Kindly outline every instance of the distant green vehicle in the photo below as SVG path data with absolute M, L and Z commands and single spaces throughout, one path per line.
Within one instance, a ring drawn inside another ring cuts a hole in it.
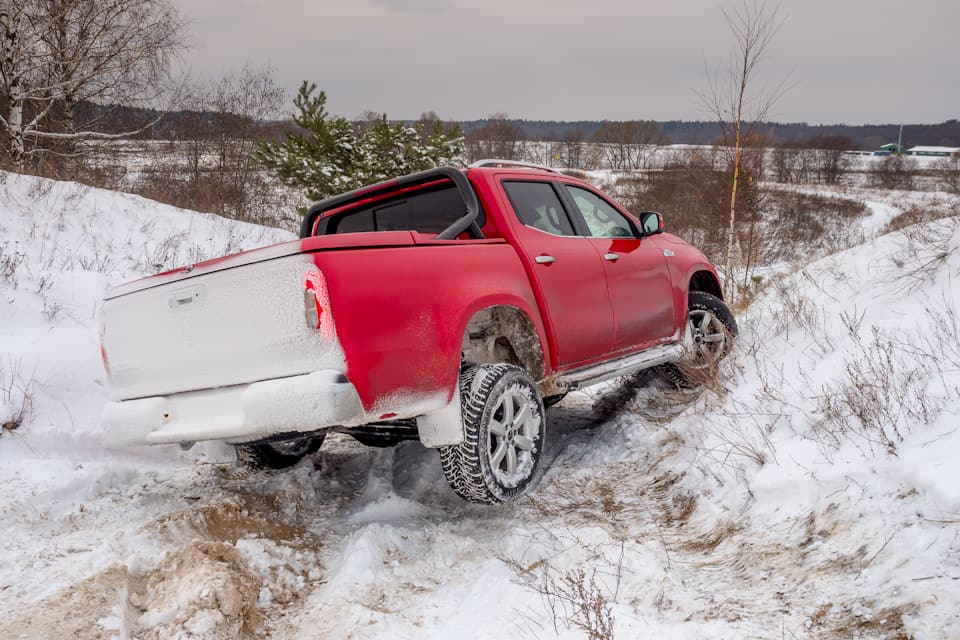
M 889 143 L 884 145 L 883 145 L 877 150 L 873 152 L 873 156 L 887 156 L 895 154 L 899 155 L 904 152 L 904 147 L 896 143 Z

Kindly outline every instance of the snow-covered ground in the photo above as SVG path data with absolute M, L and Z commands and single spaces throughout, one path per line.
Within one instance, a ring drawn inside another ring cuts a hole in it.
M 208 464 L 200 451 L 161 447 L 108 451 L 99 442 L 99 410 L 105 395 L 97 342 L 96 308 L 105 286 L 152 271 L 287 238 L 280 232 L 173 209 L 137 197 L 11 174 L 0 174 L 0 293 L 7 302 L 0 314 L 0 421 L 25 408 L 23 426 L 0 432 L 0 638 L 551 638 L 955 638 L 960 624 L 960 290 L 960 219 L 948 218 L 875 238 L 892 215 L 923 200 L 923 194 L 859 194 L 877 218 L 856 230 L 866 242 L 777 279 L 739 319 L 743 335 L 721 382 L 703 393 L 670 391 L 649 375 L 572 395 L 549 413 L 548 465 L 536 490 L 516 504 L 490 509 L 462 503 L 445 485 L 436 452 L 411 442 L 389 450 L 366 449 L 345 437 L 331 436 L 320 452 L 284 473 Z

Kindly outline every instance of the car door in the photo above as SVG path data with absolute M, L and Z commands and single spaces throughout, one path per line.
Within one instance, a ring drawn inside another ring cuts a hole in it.
M 671 339 L 676 329 L 673 301 L 672 285 L 666 261 L 667 257 L 656 236 L 640 237 L 637 225 L 611 203 L 595 192 L 582 187 L 566 184 L 565 189 L 571 207 L 581 216 L 590 234 L 589 240 L 600 254 L 606 277 L 615 323 L 613 351 L 631 350 L 651 346 Z
M 609 353 L 613 347 L 614 323 L 602 260 L 590 239 L 577 232 L 557 190 L 559 186 L 552 182 L 520 179 L 505 179 L 500 182 L 515 216 L 510 221 L 519 245 L 521 258 L 525 263 L 538 296 L 545 319 L 552 328 L 558 365 L 562 367 L 601 357 Z

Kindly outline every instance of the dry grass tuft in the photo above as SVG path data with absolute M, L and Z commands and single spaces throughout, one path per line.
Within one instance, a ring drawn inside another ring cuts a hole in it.
M 26 377 L 22 371 L 22 360 L 10 358 L 6 372 L 0 369 L 0 410 L 4 410 L 0 417 L 0 435 L 5 431 L 12 432 L 28 424 L 33 415 L 36 380 L 34 373 Z
M 870 450 L 878 446 L 895 455 L 897 446 L 913 427 L 932 424 L 946 404 L 960 399 L 960 390 L 947 384 L 947 374 L 960 368 L 960 319 L 955 309 L 945 297 L 941 308 L 925 310 L 935 330 L 920 335 L 885 331 L 873 326 L 867 339 L 860 336 L 861 318 L 846 318 L 845 323 L 853 341 L 846 358 L 844 375 L 837 381 L 823 386 L 819 395 L 815 397 L 817 421 L 813 429 L 814 437 L 829 448 L 837 447 L 846 439 Z
M 503 559 L 527 585 L 541 595 L 556 634 L 560 636 L 561 626 L 565 629 L 580 629 L 589 640 L 613 640 L 615 621 L 613 606 L 617 599 L 623 570 L 623 550 L 621 546 L 618 560 L 612 561 L 601 558 L 608 570 L 601 572 L 594 568 L 588 570 L 582 567 L 562 571 L 553 567 L 549 559 L 541 559 L 525 567 L 510 559 Z M 599 577 L 602 572 L 610 580 L 604 581 Z M 605 582 L 613 582 L 612 589 Z
M 690 553 L 707 554 L 714 551 L 720 544 L 742 530 L 742 526 L 732 520 L 728 519 L 719 522 L 710 529 L 697 538 L 684 540 L 677 545 L 682 550 Z
M 4 242 L 0 247 L 0 278 L 10 286 L 16 289 L 18 282 L 18 273 L 25 264 L 26 258 L 25 253 L 18 247 L 16 243 L 11 247 L 9 242 Z
M 884 227 L 880 233 L 883 234 L 898 231 L 914 225 L 941 219 L 960 215 L 960 205 L 955 204 L 952 206 L 938 206 L 937 203 L 922 207 L 912 207 L 904 211 L 893 218 Z
M 820 618 L 822 622 L 819 626 L 825 627 L 825 633 L 824 637 L 840 639 L 853 638 L 875 638 L 879 640 L 914 640 L 914 636 L 906 629 L 903 619 L 905 615 L 911 615 L 915 610 L 910 607 L 891 607 L 868 613 L 845 611 L 831 613 L 829 605 L 825 605 L 826 611 Z

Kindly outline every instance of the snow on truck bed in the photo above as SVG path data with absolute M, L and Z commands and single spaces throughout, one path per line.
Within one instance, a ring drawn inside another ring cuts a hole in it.
M 32 412 L 18 430 L 0 434 L 0 637 L 273 638 L 636 638 L 952 638 L 960 626 L 960 473 L 960 346 L 960 222 L 949 218 L 876 238 L 778 280 L 739 318 L 743 335 L 720 387 L 702 394 L 671 392 L 649 376 L 572 395 L 549 413 L 546 471 L 534 493 L 514 505 L 489 509 L 460 502 L 442 479 L 437 453 L 410 442 L 388 451 L 363 448 L 344 436 L 331 437 L 318 454 L 283 473 L 205 464 L 201 453 L 170 447 L 106 451 L 99 442 L 99 410 L 105 394 L 97 344 L 96 309 L 106 285 L 204 258 L 290 238 L 290 234 L 166 207 L 138 197 L 11 174 L 0 174 L 0 292 L 7 303 L 0 312 L 0 408 L 15 412 L 25 391 L 33 395 Z

